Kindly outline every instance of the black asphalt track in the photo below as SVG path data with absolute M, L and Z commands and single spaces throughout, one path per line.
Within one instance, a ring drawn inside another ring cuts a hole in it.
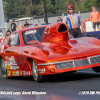
M 0 96 L 0 100 L 100 100 L 100 73 L 95 73 L 91 68 L 89 69 L 80 70 L 74 73 L 69 73 L 65 74 L 57 75 L 48 76 L 46 82 L 40 83 L 35 82 L 32 77 L 17 77 L 9 79 L 5 79 L 0 73 Z M 43 95 L 32 94 L 32 93 L 32 91 L 39 92 L 41 91 L 47 93 Z M 6 91 L 12 91 L 12 93 L 19 93 L 21 94 L 12 95 L 14 94 L 4 94 L 6 93 L 8 92 Z M 31 93 L 31 94 L 22 94 L 22 91 L 26 92 L 30 91 Z M 89 90 L 89 93 L 82 94 L 82 91 L 88 92 Z M 96 92 L 94 94 L 90 94 L 90 91 Z M 3 94 L 1 94 L 1 92 L 5 93 Z

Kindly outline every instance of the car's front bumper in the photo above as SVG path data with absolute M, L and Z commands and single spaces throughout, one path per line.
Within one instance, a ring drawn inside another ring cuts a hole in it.
M 81 59 L 70 60 L 68 61 L 69 60 L 65 61 L 55 62 L 52 63 L 38 64 L 38 68 L 39 72 L 40 75 L 53 74 L 58 73 L 69 72 L 70 71 L 83 69 L 88 68 L 100 66 L 100 55 L 96 55 L 98 56 L 94 56 Z M 52 68 L 54 70 L 55 71 L 51 72 Z

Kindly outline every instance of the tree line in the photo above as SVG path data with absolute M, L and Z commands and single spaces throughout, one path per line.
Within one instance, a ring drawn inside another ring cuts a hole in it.
M 5 19 L 16 18 L 24 17 L 28 17 L 35 16 L 44 15 L 44 5 L 43 0 L 3 0 L 3 4 Z M 46 2 L 46 3 L 48 14 L 66 13 L 66 8 L 67 10 L 68 5 L 73 5 L 76 12 L 77 11 L 82 11 L 91 10 L 92 5 L 93 6 L 96 6 L 98 9 L 100 6 L 100 0 L 45 0 Z

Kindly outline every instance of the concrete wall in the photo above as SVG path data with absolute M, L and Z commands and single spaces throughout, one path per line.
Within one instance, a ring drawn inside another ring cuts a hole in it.
M 82 19 L 85 19 L 90 18 L 90 13 L 92 12 L 89 12 L 85 13 L 81 13 L 79 14 Z
M 23 26 L 26 20 L 29 24 L 33 24 L 44 23 L 44 15 L 42 18 L 38 18 L 38 15 L 36 19 L 36 17 L 34 18 L 33 16 L 33 19 L 28 20 L 30 19 L 18 21 L 14 22 L 18 25 L 16 26 L 20 26 L 22 24 Z M 59 16 L 53 15 L 49 17 L 48 15 L 48 21 L 49 23 L 53 22 L 57 22 L 58 17 L 61 17 L 63 20 L 64 14 L 65 13 L 60 14 Z M 86 13 L 82 13 L 78 12 L 78 13 L 82 19 L 85 19 L 90 17 L 90 12 Z M 8 27 L 10 27 L 10 22 L 7 23 Z
M 92 22 L 91 21 L 87 21 L 89 22 L 86 22 L 86 30 L 87 32 L 91 32 L 94 31 Z M 99 31 L 97 27 L 96 25 L 96 31 Z

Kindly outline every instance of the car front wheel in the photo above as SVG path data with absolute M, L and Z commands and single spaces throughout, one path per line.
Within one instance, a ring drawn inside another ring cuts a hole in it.
M 45 80 L 45 76 L 43 75 L 39 75 L 37 66 L 34 60 L 32 60 L 31 63 L 31 67 L 34 80 L 38 82 L 39 83 L 44 81 Z

